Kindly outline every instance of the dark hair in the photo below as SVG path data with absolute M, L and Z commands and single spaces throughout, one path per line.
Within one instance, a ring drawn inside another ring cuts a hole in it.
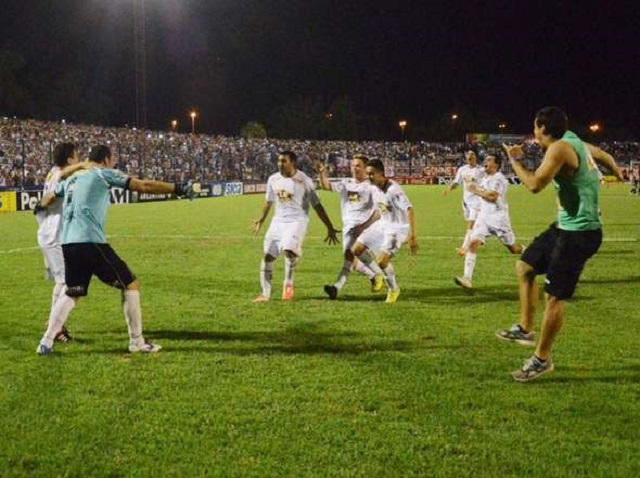
M 354 161 L 355 160 L 361 160 L 364 164 L 365 166 L 369 164 L 370 160 L 369 159 L 366 155 L 361 153 L 358 153 L 353 156 Z
M 287 150 L 283 151 L 278 154 L 282 156 L 287 156 L 294 165 L 297 164 L 297 157 L 295 153 L 291 151 Z
M 567 130 L 568 128 L 568 119 L 566 113 L 560 108 L 554 106 L 550 106 L 541 109 L 536 115 L 535 123 L 538 128 L 542 128 L 544 126 L 546 134 L 550 135 L 553 139 L 561 139 Z
M 500 170 L 503 160 L 501 155 L 499 154 L 487 154 L 485 157 L 485 161 L 489 158 L 493 158 L 494 161 L 497 167 L 497 170 Z
M 89 156 L 90 161 L 98 163 L 105 163 L 106 158 L 111 158 L 112 155 L 110 150 L 107 146 L 103 145 L 98 145 L 91 148 Z
M 72 143 L 60 143 L 55 146 L 53 153 L 53 163 L 57 166 L 62 168 L 69 164 L 69 159 L 74 155 L 75 149 L 75 145 Z
M 368 162 L 367 166 L 370 167 L 376 171 L 381 172 L 383 175 L 385 172 L 384 165 L 382 161 L 379 159 L 372 159 Z

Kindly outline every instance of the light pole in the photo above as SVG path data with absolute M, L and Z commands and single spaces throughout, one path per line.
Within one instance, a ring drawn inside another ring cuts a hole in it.
M 172 119 L 174 120 L 171 120 L 171 131 L 175 133 L 177 129 L 178 121 L 176 119 Z
M 404 141 L 405 135 L 405 129 L 407 125 L 407 121 L 405 120 L 400 120 L 398 124 L 400 128 L 401 132 L 401 137 L 402 141 Z
M 195 119 L 197 115 L 198 114 L 194 111 L 193 110 L 190 114 L 191 120 L 192 130 L 192 134 L 195 134 Z

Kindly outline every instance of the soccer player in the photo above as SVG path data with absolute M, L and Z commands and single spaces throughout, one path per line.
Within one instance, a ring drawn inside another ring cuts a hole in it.
M 385 276 L 388 288 L 386 300 L 387 303 L 396 303 L 400 293 L 391 259 L 398 254 L 403 243 L 408 242 L 411 254 L 415 255 L 418 249 L 414 211 L 411 203 L 399 184 L 385 176 L 384 164 L 378 159 L 371 159 L 366 168 L 368 178 L 375 187 L 374 200 L 382 218 L 362 233 L 353 248 L 354 254 L 370 268 L 374 268 L 374 261 L 370 253 L 382 229 L 382 242 L 377 262 Z
M 524 155 L 521 145 L 511 146 L 503 145 L 514 170 L 527 189 L 534 193 L 542 191 L 552 181 L 557 189 L 558 201 L 557 221 L 535 239 L 527 248 L 516 265 L 520 302 L 521 321 L 507 330 L 500 330 L 496 334 L 499 339 L 536 347 L 534 355 L 524 363 L 523 367 L 511 374 L 516 381 L 526 382 L 552 371 L 554 367 L 550 354 L 553 343 L 563 324 L 565 316 L 565 302 L 573 296 L 578 280 L 587 260 L 597 252 L 602 242 L 602 226 L 600 218 L 598 173 L 596 162 L 606 167 L 621 179 L 621 173 L 612 157 L 597 147 L 584 142 L 574 133 L 568 129 L 568 120 L 565 112 L 556 107 L 545 107 L 537 113 L 534 122 L 534 136 L 545 152 L 540 166 L 534 171 L 527 170 L 520 162 Z M 533 330 L 538 294 L 536 275 L 546 274 L 545 286 L 546 302 L 539 338 L 536 345 Z
M 507 199 L 508 181 L 500 171 L 502 160 L 498 155 L 486 155 L 484 163 L 485 176 L 481 180 L 480 185 L 473 183 L 469 184 L 468 191 L 480 199 L 480 210 L 472 230 L 470 232 L 468 249 L 465 254 L 464 276 L 455 278 L 455 283 L 466 289 L 472 289 L 472 281 L 476 260 L 476 255 L 479 247 L 485 243 L 487 237 L 496 236 L 507 248 L 513 254 L 521 254 L 523 246 L 515 244 L 515 235 L 512 230 Z
M 352 178 L 333 183 L 330 182 L 325 172 L 325 167 L 321 162 L 316 165 L 320 185 L 322 189 L 337 192 L 340 196 L 342 219 L 342 240 L 344 261 L 336 282 L 331 285 L 325 285 L 324 290 L 331 300 L 335 300 L 345 284 L 352 269 L 368 277 L 372 285 L 372 291 L 377 292 L 381 290 L 384 284 L 383 274 L 376 265 L 378 274 L 355 258 L 351 249 L 360 233 L 379 219 L 380 215 L 373 201 L 374 189 L 367 177 L 365 168 L 370 159 L 362 154 L 356 154 L 351 161 Z
M 53 280 L 54 284 L 51 301 L 52 310 L 64 291 L 65 283 L 65 274 L 64 261 L 61 244 L 62 222 L 62 199 L 55 199 L 46 209 L 37 204 L 34 211 L 38 224 L 37 241 L 43 255 L 46 268 L 45 272 L 47 279 Z M 78 163 L 78 156 L 74 143 L 60 143 L 53 149 L 53 166 L 46 178 L 43 191 L 43 196 L 54 191 L 62 178 L 63 168 Z M 55 340 L 62 342 L 68 342 L 71 338 L 66 327 L 62 327 L 55 335 Z
M 327 229 L 325 241 L 331 244 L 338 244 L 337 232 L 341 232 L 334 228 L 318 197 L 312 180 L 296 167 L 297 156 L 292 151 L 282 151 L 278 157 L 278 172 L 269 177 L 266 192 L 266 200 L 260 217 L 253 222 L 253 233 L 258 234 L 274 202 L 276 203 L 275 213 L 264 239 L 263 248 L 264 254 L 260 268 L 261 294 L 255 298 L 253 302 L 267 302 L 271 296 L 271 281 L 273 273 L 273 262 L 284 252 L 285 274 L 282 296 L 282 300 L 289 301 L 294 298 L 294 272 L 297 261 L 302 253 L 302 245 L 306 232 L 309 219 L 309 205 L 313 207 Z
M 62 247 L 64 259 L 66 288 L 64 293 L 57 301 L 50 313 L 47 329 L 36 350 L 38 355 L 50 355 L 53 351 L 53 342 L 56 334 L 64 325 L 70 313 L 80 298 L 87 295 L 91 277 L 95 274 L 103 283 L 122 290 L 124 314 L 129 334 L 129 352 L 158 352 L 162 348 L 145 340 L 142 333 L 142 321 L 139 292 L 140 284 L 125 262 L 119 257 L 107 242 L 104 228 L 111 187 L 118 187 L 144 193 L 173 193 L 178 196 L 191 195 L 193 187 L 189 184 L 177 184 L 131 178 L 113 168 L 114 160 L 108 146 L 100 145 L 92 148 L 86 169 L 77 172 L 58 185 L 54 194 L 49 194 L 42 199 L 42 206 L 47 207 L 55 197 L 63 197 L 63 218 Z
M 443 192 L 444 197 L 451 191 L 461 185 L 463 188 L 462 207 L 464 220 L 467 222 L 467 227 L 462 245 L 456 250 L 459 255 L 464 256 L 467 251 L 469 244 L 471 230 L 473 229 L 481 204 L 480 197 L 470 192 L 469 187 L 480 182 L 484 174 L 483 168 L 478 164 L 477 155 L 473 150 L 468 150 L 465 154 L 465 158 L 468 164 L 462 166 L 457 170 L 455 178 Z

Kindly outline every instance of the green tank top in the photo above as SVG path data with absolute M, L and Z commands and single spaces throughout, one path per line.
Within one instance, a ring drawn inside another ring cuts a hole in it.
M 554 185 L 557 191 L 559 203 L 558 218 L 558 229 L 570 231 L 586 231 L 600 229 L 602 225 L 600 220 L 599 199 L 599 177 L 597 167 L 586 146 L 574 132 L 566 131 L 561 140 L 570 144 L 576 152 L 579 158 L 579 166 L 571 178 L 565 179 L 558 177 L 554 177 Z

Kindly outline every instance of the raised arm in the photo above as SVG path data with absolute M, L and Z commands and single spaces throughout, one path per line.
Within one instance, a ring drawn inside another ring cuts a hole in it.
M 318 160 L 315 165 L 318 175 L 318 179 L 321 189 L 329 191 L 331 190 L 330 182 L 327 176 L 326 170 L 326 166 Z
M 534 193 L 542 191 L 553 179 L 568 162 L 572 158 L 577 159 L 576 153 L 568 142 L 561 141 L 556 141 L 549 146 L 539 167 L 533 172 L 526 169 L 520 162 L 523 159 L 524 155 L 521 145 L 509 146 L 503 143 L 503 147 L 515 172 L 525 186 Z

